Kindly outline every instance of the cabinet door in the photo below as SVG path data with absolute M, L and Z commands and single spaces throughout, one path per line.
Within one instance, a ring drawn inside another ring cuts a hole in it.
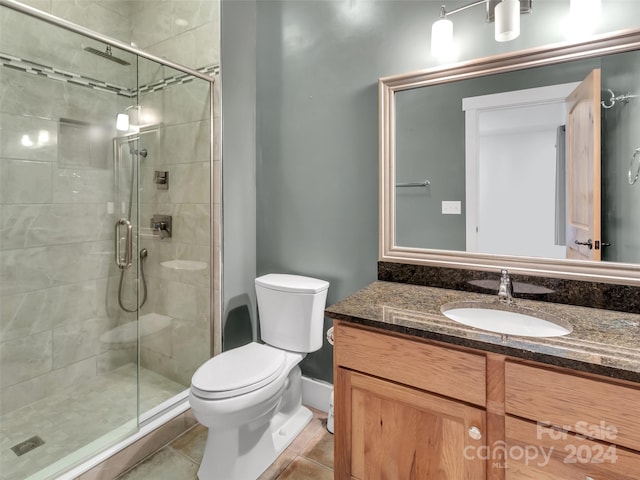
M 486 459 L 483 436 L 485 429 L 485 412 L 481 409 L 450 400 L 418 390 L 338 367 L 336 383 L 336 456 L 335 479 L 388 480 L 485 480 Z

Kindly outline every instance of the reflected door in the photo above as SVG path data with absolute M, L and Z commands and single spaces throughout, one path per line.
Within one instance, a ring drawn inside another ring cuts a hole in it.
M 601 69 L 594 69 L 567 98 L 568 113 L 567 122 L 567 258 L 601 261 L 601 190 L 600 107 Z

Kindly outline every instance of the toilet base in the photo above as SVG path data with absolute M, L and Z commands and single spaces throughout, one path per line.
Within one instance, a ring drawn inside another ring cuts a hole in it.
M 220 430 L 210 428 L 202 461 L 197 475 L 199 480 L 244 480 L 257 479 L 276 459 L 300 433 L 311 420 L 313 415 L 310 410 L 300 405 L 288 414 L 278 413 L 268 422 L 257 427 L 261 431 L 257 432 L 249 425 L 244 425 L 238 429 Z

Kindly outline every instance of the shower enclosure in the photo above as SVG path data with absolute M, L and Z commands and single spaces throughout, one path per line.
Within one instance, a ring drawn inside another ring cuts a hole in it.
M 3 1 L 0 9 L 0 480 L 52 478 L 137 431 L 155 415 L 185 400 L 192 372 L 211 355 L 212 321 L 212 109 L 213 66 L 195 71 L 159 59 L 64 22 L 51 21 Z

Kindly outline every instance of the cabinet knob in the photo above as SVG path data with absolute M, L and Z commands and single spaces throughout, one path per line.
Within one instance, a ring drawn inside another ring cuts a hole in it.
M 586 476 L 585 479 L 586 480 L 595 480 L 590 476 Z
M 479 428 L 475 426 L 472 426 L 468 431 L 469 436 L 474 440 L 479 440 L 482 438 L 482 434 Z

